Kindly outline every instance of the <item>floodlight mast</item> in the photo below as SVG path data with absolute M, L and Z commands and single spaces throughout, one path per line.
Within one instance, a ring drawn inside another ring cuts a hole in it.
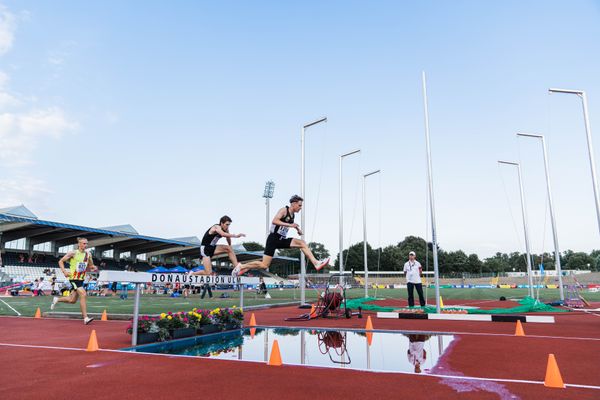
M 274 181 L 271 180 L 266 182 L 263 195 L 263 198 L 265 198 L 266 210 L 266 236 L 268 237 L 270 230 L 270 199 L 273 198 L 275 185 Z

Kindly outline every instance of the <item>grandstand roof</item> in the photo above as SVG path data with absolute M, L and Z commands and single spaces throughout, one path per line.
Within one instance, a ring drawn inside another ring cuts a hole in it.
M 0 208 L 0 213 L 14 216 L 21 217 L 37 219 L 37 216 L 31 212 L 28 208 L 23 205 L 19 205 L 21 206 L 17 206 L 2 208 Z
M 128 224 L 101 228 L 95 228 L 57 222 L 41 220 L 23 205 L 0 209 L 0 231 L 2 243 L 24 238 L 30 239 L 32 245 L 54 241 L 58 247 L 74 244 L 78 236 L 85 236 L 89 242 L 89 247 L 101 247 L 106 246 L 116 251 L 125 252 L 129 251 L 139 254 L 147 254 L 147 256 L 176 254 L 193 258 L 199 257 L 200 239 L 195 236 L 191 236 L 169 239 L 140 235 L 134 227 Z M 234 250 L 240 261 L 254 260 L 262 257 L 262 252 L 247 252 L 243 245 L 233 245 Z M 275 256 L 278 262 L 299 261 L 295 258 Z M 225 253 L 214 258 L 228 258 Z
M 0 210 L 0 231 L 2 235 L 2 241 L 6 242 L 23 238 L 29 238 L 33 245 L 55 240 L 57 247 L 73 244 L 78 236 L 84 236 L 89 239 L 89 247 L 94 247 L 110 245 L 114 250 L 135 252 L 140 254 L 161 251 L 165 254 L 183 249 L 198 251 L 199 245 L 188 241 L 162 238 L 140 235 L 130 224 L 104 228 L 95 228 L 44 220 L 40 220 L 24 206 L 11 207 Z

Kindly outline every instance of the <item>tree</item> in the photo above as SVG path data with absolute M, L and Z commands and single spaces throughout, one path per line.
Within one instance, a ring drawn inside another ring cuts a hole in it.
M 349 272 L 352 268 L 356 271 L 364 271 L 364 246 L 362 241 L 353 245 L 348 249 L 344 251 L 344 269 Z M 376 269 L 378 265 L 379 257 L 378 251 L 374 249 L 367 243 L 367 260 L 370 271 Z M 338 253 L 335 266 L 339 268 L 339 253 Z
M 386 271 L 401 271 L 403 267 L 405 261 L 404 260 L 405 256 L 402 255 L 399 247 L 395 245 L 385 246 L 381 253 L 380 269 Z
M 243 242 L 242 244 L 247 251 L 263 251 L 265 248 L 260 243 L 256 242 Z
M 488 271 L 496 273 L 501 272 L 512 271 L 509 261 L 509 256 L 504 253 L 497 252 L 493 257 L 486 258 L 484 261 L 484 268 Z
M 472 273 L 482 273 L 483 271 L 483 262 L 480 260 L 476 254 L 470 254 L 467 259 L 467 266 L 466 270 L 467 270 Z
M 444 264 L 440 263 L 439 267 L 440 273 L 465 272 L 471 272 L 467 270 L 468 264 L 468 256 L 461 250 L 450 252 L 446 252 Z
M 583 252 L 571 253 L 566 264 L 565 269 L 582 269 L 584 270 L 592 268 L 595 260 L 589 255 Z

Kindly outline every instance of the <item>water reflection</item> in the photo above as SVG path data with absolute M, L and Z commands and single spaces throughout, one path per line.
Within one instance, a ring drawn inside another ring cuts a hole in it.
M 370 332 L 372 341 L 370 345 L 366 332 L 342 331 L 321 329 L 317 330 L 281 328 L 257 328 L 252 336 L 249 330 L 228 334 L 226 338 L 216 339 L 207 343 L 201 343 L 183 348 L 178 348 L 161 351 L 166 353 L 235 360 L 258 361 L 267 362 L 274 340 L 278 340 L 283 364 L 289 364 L 359 369 L 365 369 L 427 373 L 434 367 L 438 359 L 453 340 L 453 336 L 393 333 L 383 332 Z
M 431 336 L 429 335 L 424 335 L 412 334 L 407 336 L 409 340 L 409 346 L 407 352 L 408 359 L 410 363 L 414 366 L 414 373 L 421 373 L 421 365 L 425 364 L 425 361 L 427 357 L 427 352 L 425 349 L 425 342 L 429 340 Z
M 351 364 L 351 360 L 347 350 L 346 342 L 347 336 L 347 332 L 333 331 L 321 331 L 317 333 L 319 351 L 323 354 L 327 354 L 329 357 L 332 363 L 343 365 L 347 365 Z

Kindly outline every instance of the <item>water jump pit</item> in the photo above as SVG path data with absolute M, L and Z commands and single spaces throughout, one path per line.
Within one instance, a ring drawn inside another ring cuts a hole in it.
M 256 327 L 143 346 L 124 349 L 130 351 L 152 353 L 160 353 L 177 357 L 194 357 L 251 362 L 270 363 L 277 360 L 286 365 L 352 369 L 357 370 L 429 374 L 454 339 L 454 335 L 431 334 L 404 332 L 343 330 L 303 328 Z

